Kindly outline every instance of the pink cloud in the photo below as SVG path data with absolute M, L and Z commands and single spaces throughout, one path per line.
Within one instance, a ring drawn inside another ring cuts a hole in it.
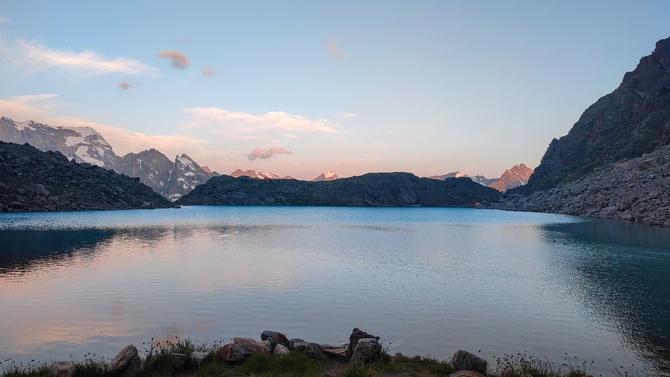
M 15 66 L 25 71 L 28 76 L 50 68 L 58 68 L 71 71 L 82 72 L 92 75 L 116 74 L 118 73 L 130 75 L 146 74 L 157 75 L 160 71 L 156 68 L 144 64 L 136 60 L 123 57 L 118 57 L 111 60 L 105 59 L 96 53 L 91 51 L 76 52 L 53 50 L 34 41 L 27 41 L 19 39 L 14 46 L 9 45 L 3 46 L 0 42 L 0 50 L 11 49 L 12 54 L 7 56 L 8 60 Z
M 171 66 L 174 68 L 183 69 L 187 68 L 190 64 L 190 60 L 186 55 L 181 52 L 174 50 L 163 50 L 159 52 L 158 57 L 164 59 L 168 59 L 172 60 Z
M 281 147 L 272 147 L 266 150 L 261 148 L 256 148 L 248 155 L 248 159 L 251 161 L 258 159 L 267 159 L 279 154 L 293 154 L 293 152 Z
M 214 77 L 216 73 L 214 69 L 210 67 L 205 67 L 204 69 L 203 67 L 202 73 L 206 76 L 210 77 Z
M 327 48 L 328 50 L 334 58 L 339 59 L 342 57 L 342 56 L 337 46 L 337 39 L 334 37 L 329 37 L 327 43 Z
M 132 87 L 132 84 L 129 83 L 125 81 L 122 81 L 118 83 L 119 88 L 120 88 L 125 91 Z

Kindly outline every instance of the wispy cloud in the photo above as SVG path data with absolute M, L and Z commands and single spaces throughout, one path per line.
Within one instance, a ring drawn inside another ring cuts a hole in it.
M 125 91 L 126 90 L 130 89 L 132 86 L 133 85 L 125 81 L 122 81 L 118 83 L 119 88 L 120 88 Z
M 75 52 L 69 51 L 61 51 L 49 48 L 35 41 L 26 41 L 18 38 L 13 46 L 3 45 L 0 49 L 5 50 L 11 49 L 11 54 L 7 54 L 7 51 L 2 51 L 8 60 L 20 69 L 24 70 L 26 74 L 31 75 L 44 70 L 56 68 L 91 75 L 119 74 L 134 75 L 145 74 L 154 75 L 158 74 L 160 70 L 130 58 L 122 57 L 111 59 L 106 59 L 92 51 Z
M 172 61 L 171 65 L 173 68 L 182 69 L 182 70 L 186 68 L 190 65 L 190 61 L 188 57 L 180 51 L 172 50 L 163 50 L 159 52 L 158 57 L 164 59 L 168 59 Z
M 268 149 L 256 148 L 248 155 L 248 159 L 251 161 L 258 159 L 267 159 L 280 154 L 293 154 L 293 152 L 281 147 L 272 147 Z
M 9 23 L 10 21 L 9 19 L 4 17 L 0 17 L 0 24 L 2 24 Z
M 197 121 L 191 126 L 196 126 L 209 125 L 213 124 L 225 131 L 226 136 L 243 139 L 248 138 L 252 138 L 256 135 L 272 130 L 293 133 L 320 133 L 335 134 L 339 132 L 331 123 L 324 119 L 315 120 L 309 119 L 303 116 L 295 115 L 285 112 L 271 112 L 261 115 L 257 115 L 241 112 L 235 112 L 220 108 L 210 107 L 212 108 L 183 108 L 184 112 L 193 116 Z
M 337 116 L 340 118 L 352 118 L 357 117 L 357 114 L 352 113 L 340 112 Z
M 337 38 L 333 37 L 329 37 L 327 41 L 327 48 L 328 50 L 334 58 L 339 59 L 343 56 L 342 55 L 338 48 L 337 43 L 338 42 Z
M 210 77 L 214 77 L 216 73 L 214 69 L 210 67 L 204 67 L 202 71 L 203 75 Z

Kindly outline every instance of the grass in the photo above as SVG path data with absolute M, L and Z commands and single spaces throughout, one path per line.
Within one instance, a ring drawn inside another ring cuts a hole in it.
M 50 376 L 49 367 L 45 364 L 37 365 L 34 360 L 26 364 L 22 363 L 16 363 L 13 361 L 8 359 L 3 362 L 0 362 L 0 367 L 2 367 L 2 377 L 46 377 Z
M 322 372 L 325 368 L 326 364 L 326 359 L 322 358 L 313 359 L 301 353 L 291 352 L 285 355 L 275 356 L 265 353 L 256 353 L 250 359 L 236 367 L 236 372 L 243 376 L 270 377 L 287 377 L 291 376 L 302 377 L 312 377 L 323 376 Z
M 506 355 L 496 359 L 497 363 L 497 370 L 490 376 L 505 377 L 586 377 L 590 376 L 590 369 L 593 362 L 588 363 L 585 361 L 579 363 L 576 358 L 572 359 L 566 354 L 566 362 L 557 368 L 554 364 L 546 359 L 542 359 L 522 353 L 514 355 Z

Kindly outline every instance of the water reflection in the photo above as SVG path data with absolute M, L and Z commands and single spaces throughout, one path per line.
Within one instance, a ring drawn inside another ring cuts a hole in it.
M 548 242 L 560 245 L 550 257 L 556 283 L 565 287 L 571 296 L 577 299 L 592 318 L 605 323 L 610 323 L 627 341 L 636 346 L 641 356 L 649 360 L 662 373 L 670 373 L 670 276 L 667 269 L 670 264 L 670 229 L 645 226 L 625 222 L 605 220 L 595 220 L 577 223 L 550 224 L 544 227 L 544 234 Z
M 32 262 L 52 258 L 63 258 L 78 249 L 92 247 L 111 238 L 115 232 L 111 230 L 99 229 L 51 230 L 18 229 L 20 230 L 0 230 L 0 273 L 10 270 L 27 270 Z

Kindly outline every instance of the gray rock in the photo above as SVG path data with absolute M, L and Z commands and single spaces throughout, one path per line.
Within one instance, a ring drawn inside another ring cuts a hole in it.
M 208 352 L 196 351 L 191 353 L 189 360 L 190 364 L 196 366 L 200 365 L 202 362 L 209 354 Z
M 287 348 L 290 348 L 290 342 L 288 338 L 283 334 L 279 332 L 266 330 L 261 333 L 261 338 L 263 341 L 270 340 L 271 344 L 271 349 L 273 349 L 277 344 L 281 344 Z
M 306 354 L 308 357 L 315 358 L 319 357 L 323 353 L 320 345 L 316 343 L 302 341 L 298 341 L 293 343 L 293 351 Z
M 487 365 L 487 361 L 469 352 L 461 350 L 459 350 L 452 356 L 451 363 L 456 371 L 467 370 L 476 371 L 481 373 L 486 374 Z
M 134 358 L 139 358 L 138 352 L 137 348 L 133 345 L 129 345 L 122 349 L 117 355 L 108 365 L 105 373 L 109 376 L 114 376 L 121 375 L 124 370 L 130 365 Z M 140 362 L 141 365 L 141 359 Z
M 377 336 L 368 333 L 358 328 L 353 328 L 352 333 L 349 338 L 349 349 L 348 349 L 350 358 L 353 355 L 355 347 L 360 339 L 369 338 L 373 338 L 377 340 L 381 339 Z
M 359 339 L 354 349 L 350 362 L 354 365 L 360 365 L 367 364 L 380 354 L 382 346 L 377 339 L 373 338 L 363 338 Z
M 481 373 L 476 371 L 472 371 L 468 370 L 469 371 L 458 371 L 453 373 L 448 376 L 450 377 L 485 377 L 485 375 Z
M 274 348 L 272 354 L 277 356 L 284 355 L 290 353 L 290 349 L 282 344 L 277 344 Z
M 254 354 L 260 352 L 270 353 L 266 345 L 267 344 L 260 343 L 248 338 L 234 338 L 232 343 L 226 344 L 217 351 L 217 355 L 227 362 L 240 362 L 249 359 Z
M 293 338 L 289 340 L 289 349 L 293 350 L 295 344 L 301 342 L 305 342 L 305 340 L 300 338 Z

